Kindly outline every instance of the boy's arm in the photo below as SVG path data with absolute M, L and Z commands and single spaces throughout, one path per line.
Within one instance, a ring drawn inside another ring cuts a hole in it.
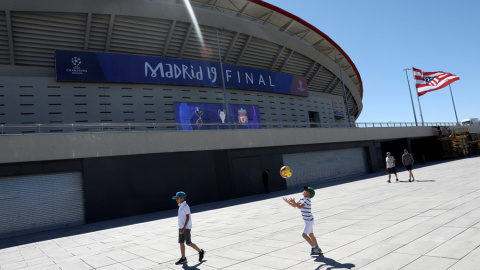
M 191 215 L 187 214 L 186 215 L 186 220 L 183 228 L 181 229 L 180 234 L 183 234 L 187 225 L 189 221 L 189 216 Z
M 285 197 L 282 199 L 288 204 L 293 207 L 296 207 L 289 201 L 290 200 Z
M 304 205 L 306 204 L 302 204 L 295 202 L 294 198 L 291 198 L 287 200 L 285 198 L 283 199 L 293 207 L 301 209 L 306 206 Z

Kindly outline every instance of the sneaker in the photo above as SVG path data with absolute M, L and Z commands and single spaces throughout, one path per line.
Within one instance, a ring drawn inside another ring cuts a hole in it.
M 318 247 L 315 249 L 315 253 L 318 254 L 323 254 L 322 250 Z
M 399 179 L 396 179 L 396 181 L 399 181 Z
M 203 259 L 205 254 L 205 252 L 202 248 L 200 253 L 199 251 L 199 261 L 200 263 Z
M 391 181 L 389 180 L 386 182 L 391 183 Z
M 312 248 L 311 251 L 310 255 L 315 255 L 316 253 L 315 252 L 315 248 Z
M 187 258 L 180 258 L 179 261 L 178 261 L 174 264 L 178 265 L 187 263 Z
M 409 179 L 408 181 L 411 182 L 413 181 Z

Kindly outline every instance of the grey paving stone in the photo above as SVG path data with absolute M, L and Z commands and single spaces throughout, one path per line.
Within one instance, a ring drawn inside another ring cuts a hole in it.
M 260 266 L 267 267 L 275 269 L 285 269 L 294 265 L 298 264 L 298 260 L 294 260 L 276 257 L 268 255 L 264 255 L 255 258 L 247 261 L 247 262 L 256 266 Z
M 128 267 L 128 268 L 136 270 L 155 266 L 159 264 L 155 262 L 144 258 L 138 258 L 131 260 L 122 262 L 121 264 Z
M 477 247 L 476 249 L 471 252 L 463 258 L 455 263 L 450 269 L 454 270 L 473 269 L 478 269 L 480 266 L 480 247 Z
M 397 244 L 385 243 L 379 243 L 351 255 L 353 257 L 361 259 L 365 259 L 376 260 L 396 250 L 401 246 Z
M 362 267 L 362 270 L 387 269 L 399 269 L 403 267 L 411 262 L 415 260 L 420 256 L 416 255 L 406 254 L 395 253 L 391 253 L 366 265 Z
M 429 252 L 444 243 L 445 242 L 441 240 L 429 239 L 420 238 L 396 250 L 396 252 L 401 253 L 410 254 L 423 255 Z
M 117 262 L 103 255 L 97 255 L 93 256 L 87 257 L 81 259 L 87 264 L 93 268 L 99 268 L 105 266 L 111 265 L 113 264 L 117 264 Z
M 448 268 L 457 262 L 457 260 L 453 259 L 434 257 L 427 256 L 423 256 L 403 267 L 402 270 L 408 270 L 429 269 L 441 270 L 446 269 L 451 269 L 453 268 Z M 464 269 L 475 269 L 473 268 L 461 268 Z
M 62 270 L 89 270 L 93 269 L 91 266 L 82 261 L 74 261 L 76 262 L 71 261 L 69 262 L 64 262 L 57 264 Z

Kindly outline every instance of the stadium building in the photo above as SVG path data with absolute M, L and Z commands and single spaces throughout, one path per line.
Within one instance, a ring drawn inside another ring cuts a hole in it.
M 363 87 L 360 73 L 345 51 L 323 32 L 289 12 L 259 0 L 196 0 L 186 1 L 152 0 L 97 0 L 93 1 L 53 0 L 5 0 L 0 2 L 0 117 L 2 156 L 0 160 L 0 236 L 87 223 L 174 208 L 171 197 L 178 189 L 187 192 L 190 204 L 216 201 L 263 192 L 261 172 L 270 168 L 270 189 L 274 191 L 305 183 L 362 174 L 378 170 L 378 146 L 366 136 L 349 137 L 349 127 L 362 112 Z M 295 175 L 286 182 L 276 173 L 284 163 L 291 166 Z

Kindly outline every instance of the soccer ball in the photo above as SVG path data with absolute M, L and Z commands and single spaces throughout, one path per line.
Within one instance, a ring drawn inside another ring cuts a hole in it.
M 280 169 L 280 173 L 281 177 L 285 178 L 286 179 L 290 178 L 292 175 L 292 171 L 290 167 L 288 166 L 284 166 Z

